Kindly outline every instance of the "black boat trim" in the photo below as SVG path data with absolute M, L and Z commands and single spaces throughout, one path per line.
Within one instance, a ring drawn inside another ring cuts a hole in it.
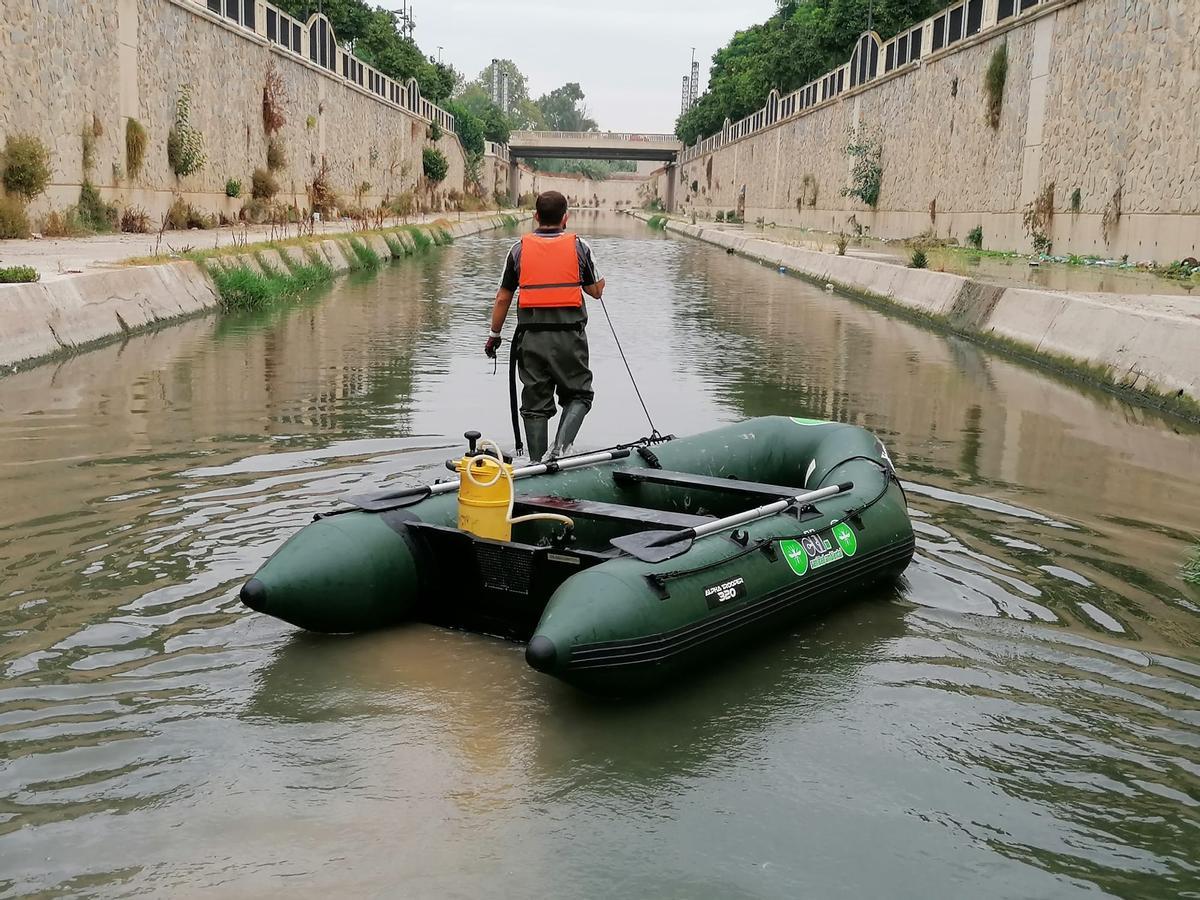
M 856 565 L 840 567 L 821 577 L 817 577 L 772 591 L 755 601 L 722 615 L 686 625 L 674 630 L 643 638 L 580 645 L 573 648 L 566 667 L 569 671 L 659 664 L 701 644 L 727 635 L 743 627 L 783 611 L 805 599 L 870 578 L 890 569 L 905 566 L 915 551 L 915 539 L 911 538 L 906 541 L 877 551 L 856 561 Z

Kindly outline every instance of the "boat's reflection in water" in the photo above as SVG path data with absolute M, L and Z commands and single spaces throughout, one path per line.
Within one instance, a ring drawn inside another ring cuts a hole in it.
M 719 757 L 785 718 L 794 725 L 809 712 L 824 711 L 853 699 L 861 670 L 878 658 L 881 646 L 904 633 L 905 607 L 893 602 L 900 588 L 889 586 L 872 590 L 859 601 L 790 632 L 712 660 L 708 666 L 646 697 L 617 699 L 586 695 L 527 668 L 521 644 L 414 624 L 364 635 L 336 637 L 297 633 L 282 645 L 260 675 L 242 717 L 294 724 L 342 721 L 359 717 L 391 717 L 424 735 L 440 735 L 441 750 L 455 754 L 472 769 L 486 773 L 523 756 L 526 770 L 574 782 L 582 771 L 603 777 L 605 759 L 613 764 L 612 776 L 623 782 L 636 773 L 681 775 L 705 769 Z

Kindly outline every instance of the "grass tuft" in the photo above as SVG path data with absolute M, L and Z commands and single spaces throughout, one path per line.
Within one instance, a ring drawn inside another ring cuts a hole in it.
M 394 259 L 398 259 L 407 255 L 407 246 L 393 234 L 384 234 L 383 238 L 390 250 Z
M 10 267 L 0 267 L 0 284 L 23 283 L 30 283 L 40 281 L 40 273 L 32 267 L 28 266 L 12 266 Z
M 369 271 L 374 271 L 381 267 L 382 261 L 378 254 L 370 247 L 361 240 L 356 238 L 349 239 L 349 246 L 353 256 L 356 257 L 362 269 Z
M 209 266 L 208 271 L 218 290 L 222 307 L 226 311 L 240 311 L 261 309 L 283 300 L 292 298 L 308 290 L 329 283 L 332 278 L 332 271 L 326 266 L 298 266 L 286 274 L 263 262 L 259 253 L 256 257 L 265 270 L 261 273 L 242 267 L 225 269 Z
M 408 226 L 405 230 L 412 237 L 415 252 L 424 252 L 433 246 L 434 242 L 424 230 L 417 226 Z
M 357 272 L 367 268 L 354 250 L 348 241 L 337 241 L 341 254 L 347 263 L 349 270 Z
M 1184 580 L 1195 585 L 1200 585 L 1200 543 L 1198 543 L 1192 552 L 1191 556 L 1181 569 L 1181 575 Z

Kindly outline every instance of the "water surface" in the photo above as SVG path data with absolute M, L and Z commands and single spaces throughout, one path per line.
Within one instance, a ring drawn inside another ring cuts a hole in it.
M 907 323 L 695 242 L 655 234 L 628 219 L 579 217 L 609 284 L 608 305 L 659 428 L 684 434 L 755 415 L 782 413 L 858 422 L 881 435 L 907 482 L 919 549 L 905 580 L 641 703 L 596 703 L 526 668 L 519 645 L 417 625 L 356 638 L 316 638 L 240 608 L 236 588 L 286 537 L 347 492 L 432 479 L 470 426 L 509 441 L 506 382 L 480 354 L 490 302 L 511 235 L 480 235 L 264 315 L 202 318 L 0 380 L 0 895 L 318 892 L 463 898 L 551 891 L 562 897 L 1193 896 L 1200 891 L 1200 596 L 1177 578 L 1178 567 L 1200 526 L 1197 430 Z M 590 332 L 599 397 L 581 438 L 595 447 L 648 430 L 598 309 Z

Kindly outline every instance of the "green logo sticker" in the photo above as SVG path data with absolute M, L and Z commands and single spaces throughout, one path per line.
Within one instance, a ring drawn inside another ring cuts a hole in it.
M 800 576 L 804 575 L 808 569 L 808 556 L 803 546 L 798 541 L 790 540 L 780 541 L 780 549 L 785 559 L 795 575 Z
M 811 569 L 817 569 L 853 555 L 857 549 L 857 540 L 851 529 L 844 524 L 840 524 L 831 529 L 836 544 L 824 538 L 818 533 L 806 534 L 798 540 L 781 540 L 779 544 L 780 550 L 795 576 L 803 576 Z
M 827 420 L 823 420 L 807 418 L 791 417 L 791 419 L 795 424 L 808 426 L 817 425 L 832 424 Z
M 843 522 L 833 527 L 832 533 L 843 553 L 848 557 L 853 556 L 857 549 L 857 539 L 851 527 Z

